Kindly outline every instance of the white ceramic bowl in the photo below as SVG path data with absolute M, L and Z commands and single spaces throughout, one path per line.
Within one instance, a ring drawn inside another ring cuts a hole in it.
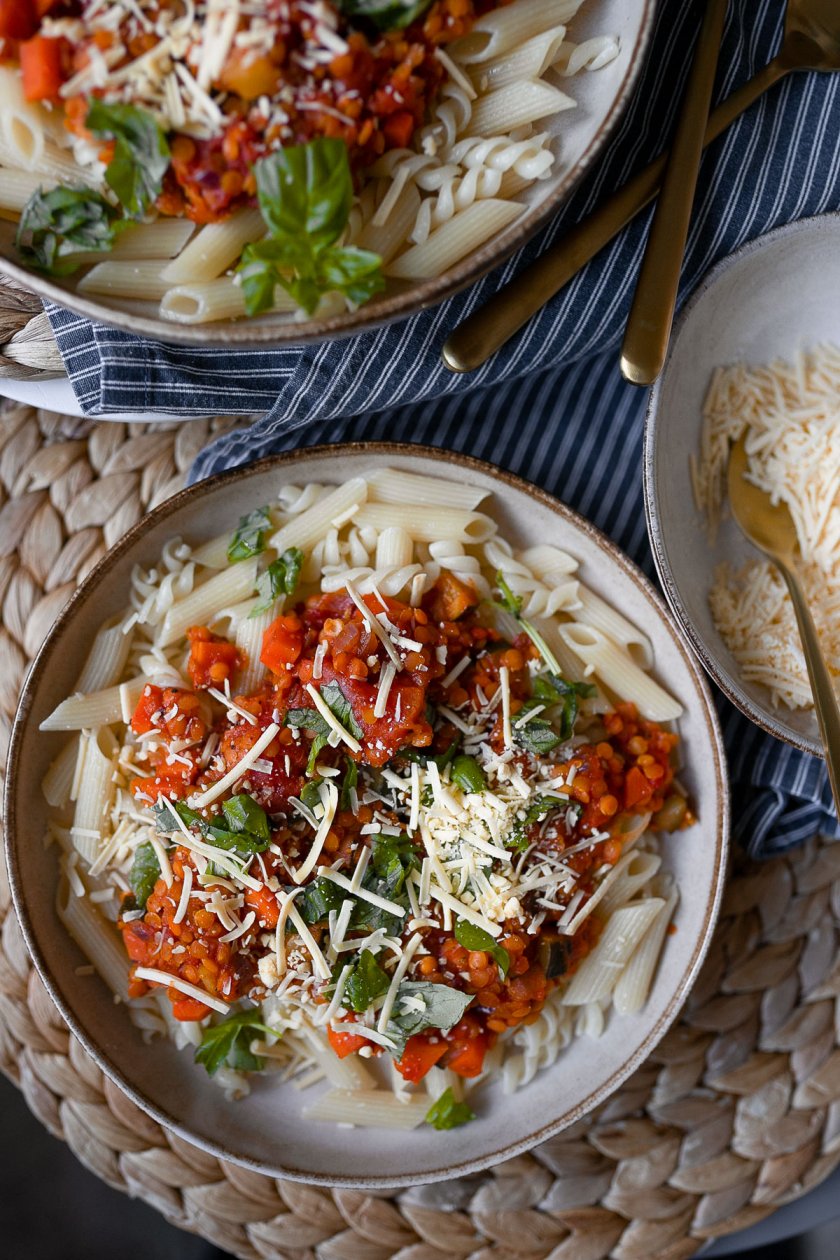
M 139 335 L 182 344 L 239 346 L 318 341 L 356 333 L 411 315 L 439 302 L 483 276 L 523 245 L 557 212 L 602 149 L 622 114 L 642 67 L 655 13 L 655 0 L 588 0 L 570 24 L 570 35 L 577 43 L 599 33 L 619 36 L 621 54 L 601 71 L 580 73 L 563 85 L 578 107 L 539 121 L 539 130 L 551 133 L 556 160 L 551 178 L 535 183 L 523 196 L 526 213 L 436 279 L 413 283 L 390 281 L 386 291 L 350 314 L 296 321 L 287 314 L 270 314 L 257 318 L 188 326 L 159 318 L 156 304 L 109 297 L 76 294 L 73 277 L 61 282 L 25 269 L 16 260 L 13 224 L 0 222 L 0 268 L 34 291 L 85 316 Z
M 591 526 L 544 493 L 490 465 L 439 450 L 382 444 L 313 448 L 269 460 L 184 491 L 146 517 L 103 559 L 67 606 L 34 663 L 22 697 L 10 751 L 6 815 L 7 853 L 16 909 L 37 969 L 67 1022 L 102 1069 L 155 1118 L 207 1150 L 266 1173 L 318 1183 L 378 1187 L 426 1182 L 477 1170 L 528 1149 L 574 1121 L 606 1097 L 641 1063 L 675 1018 L 698 971 L 713 930 L 723 882 L 728 828 L 726 777 L 719 730 L 705 681 L 652 588 L 630 561 Z M 335 482 L 384 465 L 475 484 L 493 491 L 490 508 L 508 539 L 521 546 L 550 539 L 580 558 L 584 580 L 646 630 L 654 643 L 657 678 L 686 705 L 680 729 L 684 744 L 685 780 L 700 818 L 695 827 L 664 841 L 664 861 L 681 891 L 674 934 L 669 935 L 648 1002 L 638 1015 L 612 1018 L 601 1040 L 577 1039 L 557 1063 L 512 1097 L 493 1084 L 478 1120 L 446 1134 L 423 1127 L 410 1133 L 342 1128 L 303 1120 L 304 1096 L 290 1085 L 258 1080 L 249 1098 L 233 1103 L 192 1063 L 192 1056 L 164 1043 L 145 1044 L 128 1016 L 97 977 L 76 975 L 81 956 L 55 915 L 56 863 L 42 849 L 46 814 L 39 783 L 64 737 L 39 733 L 38 724 L 73 687 L 96 626 L 125 606 L 132 565 L 153 563 L 172 534 L 202 542 L 260 502 L 273 498 L 283 480 Z
M 649 531 L 657 569 L 669 603 L 709 673 L 733 702 L 763 729 L 803 750 L 822 756 L 822 747 L 814 712 L 772 708 L 767 688 L 746 680 L 712 620 L 708 599 L 716 566 L 726 560 L 737 566 L 758 554 L 731 519 L 723 522 L 714 546 L 709 545 L 705 522 L 694 504 L 688 456 L 699 453 L 702 407 L 714 369 L 739 361 L 766 363 L 777 357 L 790 359 L 799 349 L 830 341 L 840 345 L 840 214 L 798 221 L 751 242 L 715 266 L 682 312 L 676 325 L 664 371 L 651 394 L 646 427 L 644 459 L 645 498 Z

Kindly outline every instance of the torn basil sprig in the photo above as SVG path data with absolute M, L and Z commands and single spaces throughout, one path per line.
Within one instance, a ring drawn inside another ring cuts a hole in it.
M 333 728 L 318 710 L 307 708 L 288 709 L 285 718 L 285 725 L 293 728 L 307 730 L 313 737 L 306 772 L 309 777 L 314 774 L 318 756 L 325 746 L 333 732 Z M 320 697 L 346 731 L 356 739 L 361 739 L 364 731 L 355 717 L 352 707 L 337 681 L 333 680 L 321 686 Z
M 207 820 L 181 801 L 171 801 L 166 798 L 160 798 L 154 807 L 157 829 L 168 834 L 178 829 L 178 818 L 187 828 L 196 829 L 212 846 L 231 851 L 242 857 L 246 857 L 266 851 L 271 841 L 271 828 L 264 810 L 248 794 L 239 794 L 228 799 L 222 806 L 222 816 Z
M 465 948 L 473 952 L 481 951 L 489 954 L 497 964 L 503 979 L 507 976 L 511 961 L 509 952 L 494 939 L 488 932 L 476 925 L 464 920 L 460 919 L 456 921 L 454 932 L 455 939 Z
M 250 558 L 261 553 L 265 546 L 265 535 L 272 526 L 272 522 L 267 506 L 262 506 L 241 517 L 237 528 L 227 549 L 227 559 L 233 563 Z
M 338 243 L 348 223 L 353 193 L 347 145 L 337 138 L 319 138 L 302 145 L 284 147 L 257 162 L 253 167 L 260 210 L 271 235 L 246 247 L 237 269 L 248 315 L 257 315 L 272 308 L 277 284 L 286 290 L 296 303 L 312 314 L 325 293 L 340 292 L 357 306 L 384 288 L 380 257 L 370 251 Z
M 261 601 L 249 612 L 249 620 L 271 609 L 278 597 L 293 595 L 296 590 L 304 557 L 302 551 L 296 547 L 291 547 L 269 565 L 257 580 L 257 591 Z
M 455 1099 L 452 1088 L 448 1087 L 440 1096 L 430 1108 L 425 1117 L 425 1122 L 438 1130 L 449 1130 L 462 1125 L 477 1118 L 467 1102 Z
M 128 217 L 141 219 L 158 198 L 171 157 L 165 134 L 151 113 L 136 106 L 93 99 L 85 121 L 86 128 L 96 136 L 113 140 L 114 152 L 105 172 L 105 180 L 119 200 Z
M 359 1013 L 365 1012 L 377 998 L 382 996 L 387 992 L 390 985 L 390 977 L 378 964 L 374 955 L 369 949 L 361 950 L 359 958 L 345 984 L 342 1001 L 343 1006 Z
M 535 824 L 544 820 L 551 812 L 568 804 L 564 798 L 552 796 L 542 796 L 536 798 L 527 809 L 523 817 L 517 821 L 504 839 L 505 847 L 519 851 L 523 851 L 528 847 L 529 841 L 528 835 L 531 827 Z
M 279 1036 L 278 1032 L 269 1028 L 262 1023 L 257 1009 L 235 1013 L 204 1031 L 200 1043 L 195 1052 L 195 1061 L 202 1064 L 212 1077 L 223 1065 L 238 1071 L 260 1071 L 264 1065 L 264 1060 L 251 1051 L 250 1046 L 256 1032 L 260 1032 L 273 1037 Z
M 434 1028 L 447 1032 L 457 1024 L 473 999 L 473 995 L 460 991 L 449 986 L 428 981 L 403 981 L 398 990 L 393 1013 L 384 1031 L 394 1044 L 393 1056 L 398 1059 L 402 1057 L 407 1040 L 418 1033 Z
M 107 252 L 112 248 L 116 235 L 128 224 L 120 218 L 118 210 L 96 191 L 86 187 L 56 187 L 47 191 L 39 189 L 30 198 L 23 209 L 16 237 L 16 246 L 25 263 L 37 269 L 58 276 L 67 276 L 83 264 L 77 255 L 93 252 Z
M 123 911 L 137 909 L 145 911 L 148 899 L 161 875 L 160 863 L 152 843 L 144 842 L 137 846 L 128 876 L 128 882 L 132 892 L 132 898 L 124 901 L 122 907 Z

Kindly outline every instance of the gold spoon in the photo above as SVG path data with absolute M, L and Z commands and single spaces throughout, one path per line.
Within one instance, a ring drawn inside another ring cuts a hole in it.
M 663 154 L 629 181 L 592 214 L 576 226 L 454 330 L 441 350 L 444 363 L 453 372 L 469 372 L 480 366 L 512 336 L 646 205 L 657 195 L 666 167 L 668 154 Z M 783 45 L 774 59 L 711 113 L 703 142 L 709 144 L 760 96 L 787 74 L 795 70 L 840 71 L 840 3 L 836 0 L 788 0 Z
M 728 0 L 708 0 L 686 91 L 668 159 L 668 164 L 647 242 L 622 346 L 621 371 L 627 381 L 642 386 L 651 386 L 660 373 L 666 356 L 676 305 L 679 282 L 694 200 Z
M 745 479 L 748 463 L 745 440 L 742 436 L 732 447 L 728 468 L 728 494 L 734 518 L 748 540 L 777 565 L 787 585 L 799 629 L 836 809 L 840 818 L 840 708 L 834 686 L 823 656 L 816 629 L 796 571 L 797 541 L 794 523 L 787 505 L 772 503 L 769 495 Z

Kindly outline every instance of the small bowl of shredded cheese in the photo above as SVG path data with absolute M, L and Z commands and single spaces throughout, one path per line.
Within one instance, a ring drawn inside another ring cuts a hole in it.
M 650 536 L 659 575 L 674 612 L 712 677 L 737 706 L 766 730 L 804 750 L 822 755 L 805 661 L 790 600 L 780 572 L 745 540 L 730 515 L 726 492 L 726 472 L 731 444 L 745 434 L 751 480 L 790 508 L 798 535 L 801 577 L 830 670 L 840 683 L 840 311 L 836 298 L 840 277 L 840 215 L 831 215 L 793 223 L 751 243 L 717 265 L 686 307 L 676 329 L 665 369 L 651 396 L 645 439 L 645 496 Z

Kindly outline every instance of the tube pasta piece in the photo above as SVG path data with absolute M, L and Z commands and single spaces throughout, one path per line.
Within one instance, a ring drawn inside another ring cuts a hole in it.
M 265 236 L 265 224 L 259 209 L 246 209 L 237 212 L 226 220 L 203 227 L 184 248 L 181 253 L 168 264 L 163 273 L 163 277 L 171 286 L 188 284 L 192 287 L 200 282 L 214 280 L 239 259 L 245 245 Z
M 376 568 L 381 569 L 400 568 L 411 565 L 414 552 L 413 540 L 407 531 L 399 526 L 388 526 L 378 535 L 376 550 Z
M 489 198 L 477 201 L 436 229 L 422 244 L 414 245 L 387 265 L 386 273 L 393 277 L 409 280 L 436 277 L 507 226 L 523 212 L 524 207 L 518 203 Z
M 484 514 L 461 509 L 432 505 L 422 507 L 412 504 L 396 505 L 369 503 L 359 509 L 354 518 L 359 526 L 370 525 L 380 530 L 388 527 L 388 523 L 401 526 L 415 541 L 428 542 L 443 539 L 451 539 L 464 543 L 479 543 L 485 541 L 496 529 L 495 523 Z
M 99 730 L 83 737 L 83 772 L 80 782 L 71 832 L 75 848 L 89 865 L 92 861 L 109 826 L 109 815 L 115 792 L 114 773 L 118 749 L 113 734 L 106 726 Z
M 334 522 L 352 510 L 354 520 L 358 521 L 358 510 L 368 499 L 368 485 L 364 478 L 354 478 L 326 494 L 307 509 L 286 522 L 271 538 L 270 544 L 280 554 L 292 545 L 307 550 L 325 535 Z
M 125 683 L 112 686 L 101 691 L 71 696 L 60 704 L 41 724 L 39 729 L 46 731 L 64 731 L 94 728 L 125 720 L 126 706 L 133 710 L 148 680 L 145 676 L 138 676 Z
M 123 623 L 120 619 L 116 624 L 103 626 L 96 634 L 94 642 L 76 686 L 76 691 L 84 693 L 99 691 L 117 684 L 123 672 L 128 657 L 132 639 L 131 634 L 123 632 Z
M 219 610 L 253 593 L 255 589 L 257 569 L 257 558 L 252 558 L 232 565 L 209 579 L 184 598 L 175 602 L 167 612 L 162 624 L 158 640 L 159 646 L 165 647 L 182 638 L 190 626 L 208 624 Z
M 621 1014 L 632 1014 L 641 1009 L 648 997 L 654 973 L 660 957 L 666 933 L 678 900 L 676 892 L 672 890 L 667 897 L 662 909 L 639 941 L 635 950 L 618 979 L 613 994 L 613 1000 L 616 1011 Z
M 525 564 L 539 577 L 546 582 L 566 577 L 579 569 L 579 563 L 573 556 L 561 549 L 550 544 L 538 544 L 521 552 L 519 558 Z
M 163 218 L 151 223 L 141 224 L 127 229 L 118 236 L 111 251 L 111 258 L 122 260 L 159 259 L 171 259 L 179 255 L 194 233 L 195 225 L 189 220 L 173 218 Z
M 595 948 L 582 962 L 575 973 L 563 998 L 563 1003 L 568 1006 L 583 1005 L 602 1000 L 610 996 L 621 972 L 639 942 L 665 905 L 664 899 L 653 897 L 621 907 L 612 914 Z
M 237 623 L 235 633 L 235 644 L 245 658 L 245 665 L 238 673 L 233 693 L 247 695 L 257 690 L 265 673 L 265 667 L 260 663 L 263 635 L 282 606 L 282 601 L 278 601 L 272 607 L 255 617 L 242 619 Z
M 468 66 L 493 60 L 512 49 L 519 47 L 534 36 L 569 21 L 580 8 L 582 0 L 557 0 L 553 3 L 547 3 L 543 0 L 517 0 L 513 4 L 490 12 L 479 18 L 468 35 L 452 44 L 448 51 L 455 61 Z
M 489 492 L 463 483 L 450 480 L 433 478 L 391 469 L 376 469 L 366 478 L 370 489 L 370 502 L 399 504 L 438 505 L 473 510 L 488 496 Z
M 368 222 L 362 229 L 356 242 L 358 246 L 376 253 L 380 256 L 384 264 L 390 262 L 407 241 L 417 218 L 421 203 L 420 193 L 414 183 L 408 183 L 396 201 L 383 223 Z
M 661 858 L 658 854 L 642 850 L 634 850 L 627 865 L 622 872 L 621 877 L 610 886 L 600 903 L 600 914 L 607 915 L 636 896 L 642 888 L 649 884 L 661 867 Z
M 511 130 L 575 107 L 575 103 L 568 95 L 541 80 L 511 83 L 480 98 L 475 104 L 469 126 L 471 134 L 492 135 Z
M 195 564 L 215 569 L 225 568 L 229 563 L 227 554 L 231 539 L 230 533 L 226 533 L 217 536 L 192 550 L 191 557 Z
M 79 281 L 76 287 L 78 292 L 120 296 L 143 301 L 158 301 L 169 291 L 168 283 L 161 278 L 161 260 L 115 260 L 110 258 L 96 264 Z
M 394 1095 L 383 1090 L 362 1089 L 351 1091 L 336 1089 L 323 1094 L 313 1105 L 305 1109 L 304 1114 L 307 1119 L 353 1124 L 359 1126 L 411 1130 L 424 1122 L 429 1106 L 428 1097 L 424 1094 L 405 1102 L 398 1100 Z
M 55 178 L 45 178 L 33 171 L 3 167 L 0 171 L 0 208 L 13 212 L 17 215 L 21 213 L 29 200 L 39 188 L 48 189 L 57 182 Z
M 559 626 L 559 634 L 563 640 L 585 666 L 591 669 L 610 691 L 625 700 L 635 703 L 642 715 L 647 719 L 660 722 L 678 718 L 683 712 L 683 706 L 668 694 L 633 661 L 628 652 L 611 641 L 599 630 L 592 626 L 573 622 Z
M 582 583 L 578 590 L 578 600 L 580 607 L 575 610 L 575 621 L 593 627 L 627 650 L 636 663 L 644 669 L 650 669 L 653 664 L 653 647 L 647 635 Z
M 59 809 L 63 808 L 70 800 L 78 752 L 78 739 L 71 739 L 65 743 L 61 751 L 50 765 L 42 782 L 42 790 L 45 798 L 50 806 Z
M 21 76 L 9 65 L 0 66 L 0 141 L 13 158 L 9 164 L 31 170 L 39 169 L 47 139 L 58 141 L 68 138 L 59 115 L 53 115 L 42 104 L 27 100 L 24 94 Z
M 128 1001 L 128 984 L 129 976 L 124 948 L 116 930 L 96 909 L 86 896 L 78 896 L 73 893 L 67 880 L 63 877 L 59 886 L 56 902 L 56 912 L 70 935 L 114 994 L 123 1001 Z
M 562 48 L 566 33 L 566 26 L 558 26 L 542 32 L 502 55 L 489 61 L 478 63 L 471 67 L 472 78 L 481 93 L 494 91 L 509 84 L 539 78 L 557 58 Z
M 160 304 L 160 314 L 167 319 L 184 324 L 200 324 L 228 318 L 237 318 L 246 315 L 243 291 L 230 276 L 206 281 L 185 283 L 166 290 Z M 292 311 L 298 309 L 293 300 L 278 287 L 276 291 L 272 309 L 278 311 Z

